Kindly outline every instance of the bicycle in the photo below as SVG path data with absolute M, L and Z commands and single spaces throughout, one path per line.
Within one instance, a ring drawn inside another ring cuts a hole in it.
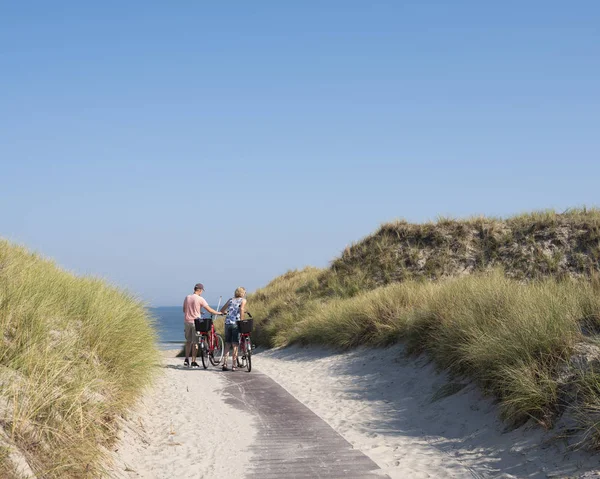
M 224 347 L 224 342 L 223 338 L 220 334 L 216 333 L 213 322 L 213 317 L 209 318 L 197 318 L 195 321 L 196 334 L 200 336 L 198 346 L 202 363 L 204 369 L 207 369 L 209 361 L 214 366 L 218 366 L 223 359 Z
M 246 368 L 249 373 L 252 367 L 251 359 L 252 355 L 252 345 L 250 335 L 253 328 L 253 320 L 252 315 L 248 312 L 246 312 L 250 319 L 236 321 L 240 334 L 237 361 L 238 368 Z

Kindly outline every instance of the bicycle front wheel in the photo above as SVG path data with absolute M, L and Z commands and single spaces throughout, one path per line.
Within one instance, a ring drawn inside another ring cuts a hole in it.
M 208 365 L 208 352 L 206 346 L 206 340 L 202 339 L 199 345 L 200 354 L 202 363 L 204 369 L 207 369 Z
M 210 360 L 213 366 L 216 366 L 220 364 L 222 360 L 224 351 L 224 344 L 223 337 L 219 334 L 215 334 L 215 342 L 213 351 L 210 354 Z
M 252 354 L 251 350 L 252 348 L 251 343 L 251 339 L 247 336 L 245 345 L 246 353 L 246 367 L 248 372 L 250 372 L 252 368 L 252 365 L 251 360 Z

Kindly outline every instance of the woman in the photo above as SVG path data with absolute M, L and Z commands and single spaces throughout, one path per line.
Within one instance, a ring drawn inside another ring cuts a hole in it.
M 246 290 L 242 287 L 238 287 L 234 293 L 234 298 L 229 299 L 220 311 L 226 315 L 225 322 L 225 345 L 222 370 L 227 371 L 227 365 L 229 350 L 231 346 L 233 350 L 232 355 L 232 371 L 236 371 L 236 365 L 239 340 L 239 330 L 236 322 L 243 318 L 247 301 L 245 298 Z

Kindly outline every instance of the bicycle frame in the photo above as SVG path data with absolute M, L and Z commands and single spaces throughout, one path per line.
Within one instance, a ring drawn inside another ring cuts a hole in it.
M 214 323 L 213 323 L 209 332 L 202 332 L 198 333 L 200 337 L 199 338 L 199 348 L 206 340 L 207 348 L 207 352 L 213 353 L 215 348 L 217 338 L 216 336 L 216 332 L 214 327 Z
M 221 361 L 223 357 L 223 339 L 221 335 L 216 332 L 213 321 L 208 332 L 198 332 L 199 340 L 199 354 L 204 368 L 205 370 L 208 366 L 209 361 L 213 366 L 217 366 Z
M 250 333 L 240 333 L 239 343 L 238 354 L 241 352 L 246 352 L 246 338 L 249 342 L 250 340 Z
M 238 367 L 242 368 L 246 368 L 249 373 L 252 367 L 251 362 L 252 350 L 252 346 L 251 342 L 250 333 L 240 333 L 239 344 L 237 355 L 237 363 Z

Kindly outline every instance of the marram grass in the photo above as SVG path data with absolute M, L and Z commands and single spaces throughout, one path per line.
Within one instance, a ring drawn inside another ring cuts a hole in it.
M 435 282 L 421 282 L 409 281 L 376 288 L 348 298 L 319 299 L 303 301 L 275 298 L 275 313 L 267 300 L 249 297 L 250 309 L 261 311 L 263 322 L 257 323 L 256 329 L 262 342 L 275 347 L 294 343 L 327 345 L 344 349 L 362 345 L 378 347 L 405 341 L 409 351 L 414 353 L 427 352 L 441 368 L 472 378 L 486 390 L 499 398 L 501 416 L 511 423 L 519 423 L 528 418 L 533 418 L 546 425 L 550 425 L 557 398 L 556 383 L 552 375 L 568 357 L 574 345 L 582 339 L 581 324 L 600 318 L 600 289 L 589 281 L 548 279 L 525 283 L 505 277 L 501 270 Z M 262 293 L 267 297 L 267 287 Z
M 144 306 L 139 300 L 98 279 L 77 277 L 56 267 L 53 263 L 0 239 L 0 325 L 2 332 L 0 350 L 0 422 L 4 433 L 0 438 L 0 473 L 8 478 L 15 474 L 6 451 L 14 451 L 27 461 L 34 473 L 40 477 L 57 478 L 99 477 L 104 475 L 105 452 L 116 439 L 116 419 L 127 410 L 152 378 L 158 358 L 155 330 Z
M 375 234 L 348 248 L 326 269 L 309 268 L 286 273 L 249 297 L 249 308 L 256 318 L 254 339 L 263 345 L 282 346 L 294 343 L 327 345 L 344 349 L 362 345 L 383 346 L 403 341 L 411 353 L 425 352 L 442 368 L 474 380 L 488 393 L 498 398 L 500 415 L 510 424 L 519 424 L 530 418 L 549 428 L 565 408 L 564 390 L 573 387 L 582 393 L 568 405 L 577 408 L 582 423 L 588 430 L 588 444 L 600 444 L 600 371 L 587 372 L 571 385 L 560 384 L 559 378 L 577 343 L 599 341 L 595 331 L 600 331 L 600 283 L 598 276 L 600 253 L 600 213 L 596 210 L 574 210 L 561 215 L 551 211 L 521 215 L 507 220 L 478 218 L 461 221 L 442 219 L 437 223 L 413 225 L 403 222 L 384 225 Z

